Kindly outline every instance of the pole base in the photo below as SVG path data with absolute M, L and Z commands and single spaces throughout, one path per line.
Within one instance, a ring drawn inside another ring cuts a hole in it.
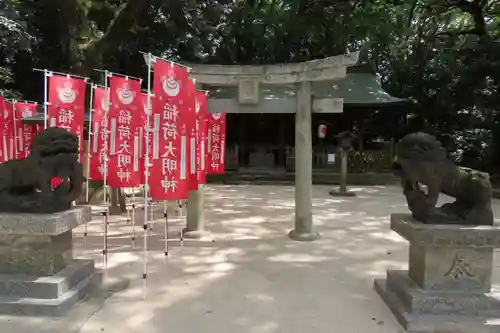
M 358 195 L 354 192 L 346 191 L 335 190 L 331 190 L 330 192 L 329 190 L 329 194 L 334 197 L 355 197 Z
M 319 238 L 319 233 L 315 232 L 310 233 L 304 232 L 299 232 L 295 230 L 297 229 L 292 229 L 288 234 L 288 235 L 292 240 L 301 241 L 313 241 Z
M 208 234 L 205 230 L 202 229 L 200 230 L 187 230 L 187 228 L 184 228 L 183 231 L 183 238 L 188 239 L 200 239 L 205 238 L 209 235 Z

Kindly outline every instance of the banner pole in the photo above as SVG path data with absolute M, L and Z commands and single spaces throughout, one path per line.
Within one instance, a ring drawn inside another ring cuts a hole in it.
M 131 221 L 131 212 L 129 208 L 131 205 L 131 194 L 126 192 L 126 191 L 125 187 L 123 190 L 123 194 L 125 197 L 125 204 L 127 216 L 126 220 L 126 224 L 129 224 Z
M 47 129 L 48 125 L 48 81 L 48 77 L 50 76 L 49 72 L 45 69 L 44 70 L 44 129 Z
M 16 105 L 17 101 L 15 99 L 13 100 L 12 101 L 12 106 L 13 114 L 12 113 L 13 120 L 14 138 L 13 149 L 14 147 L 13 156 L 14 159 L 18 159 L 18 141 L 19 139 L 17 131 L 16 122 L 17 119 L 16 114 Z
M 124 74 L 117 73 L 115 72 L 111 72 L 99 69 L 94 68 L 94 71 L 101 72 L 107 72 L 111 75 L 122 77 L 127 79 L 133 79 L 138 80 L 142 82 L 142 79 L 137 77 Z
M 162 61 L 171 63 L 173 65 L 180 66 L 178 67 L 183 67 L 189 70 L 189 72 L 192 68 L 190 66 L 175 62 L 166 58 L 153 55 L 150 54 L 152 53 L 147 53 L 139 51 L 139 53 L 144 55 L 144 56 L 148 55 L 149 56 L 148 60 L 150 60 L 147 62 L 155 61 L 158 59 Z
M 133 246 L 134 248 L 135 240 L 135 216 L 136 206 L 134 201 L 132 204 L 132 238 Z
M 147 254 L 148 226 L 148 216 L 149 194 L 149 150 L 150 128 L 150 117 L 152 112 L 151 97 L 151 53 L 146 54 L 148 58 L 147 67 L 148 65 L 147 82 L 147 100 L 146 123 L 146 128 L 147 136 L 146 134 L 145 155 L 145 175 L 144 194 L 143 235 L 144 239 L 143 246 L 143 273 L 142 275 L 144 282 L 147 278 L 148 261 Z
M 33 71 L 36 71 L 48 73 L 51 75 L 54 74 L 62 76 L 67 76 L 69 77 L 81 79 L 86 81 L 90 78 L 77 75 L 66 73 L 59 72 L 53 71 L 48 71 L 47 69 L 43 69 L 33 68 Z
M 90 98 L 89 119 L 88 133 L 87 154 L 87 161 L 86 180 L 85 203 L 85 205 L 89 205 L 89 188 L 90 168 L 90 158 L 92 135 L 93 127 L 92 123 L 93 117 L 92 118 L 93 108 L 93 104 L 95 84 L 91 84 Z M 88 229 L 87 221 L 84 225 L 84 229 L 85 245 L 87 241 Z
M 103 214 L 104 216 L 104 223 L 103 256 L 104 266 L 107 267 L 107 254 L 108 246 L 107 242 L 108 224 L 108 216 L 109 212 L 108 201 L 108 188 L 107 184 L 108 168 L 108 154 L 109 156 L 108 147 L 108 128 L 109 126 L 108 121 L 110 102 L 109 98 L 108 79 L 108 72 L 107 69 L 104 73 L 104 77 L 105 83 L 104 87 L 105 91 L 105 113 L 106 125 L 104 139 L 104 145 L 106 153 L 104 157 L 104 173 L 103 178 L 105 210 Z
M 153 231 L 153 224 L 155 219 L 154 218 L 154 206 L 155 202 L 151 200 L 150 203 L 150 212 L 149 229 L 151 231 Z
M 16 102 L 21 103 L 27 103 L 38 104 L 38 102 L 30 100 L 26 100 L 16 99 Z
M 168 240 L 168 201 L 164 201 L 164 215 L 165 221 L 164 226 L 165 244 L 165 256 L 168 256 L 169 251 Z

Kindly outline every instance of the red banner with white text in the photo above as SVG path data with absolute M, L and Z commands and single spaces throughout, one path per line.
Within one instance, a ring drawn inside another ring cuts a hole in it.
M 84 119 L 85 94 L 86 84 L 85 80 L 68 76 L 54 75 L 49 77 L 48 110 L 48 121 L 49 127 L 60 127 L 68 130 L 79 138 L 80 150 L 80 161 L 83 153 L 83 143 Z
M 15 126 L 17 137 L 16 135 L 17 158 L 20 159 L 26 158 L 29 154 L 29 150 L 34 137 L 37 134 L 39 127 L 37 124 L 31 124 L 23 123 L 21 119 L 37 115 L 37 103 L 31 102 L 15 102 L 14 106 L 15 114 Z
M 5 134 L 5 120 L 4 122 L 5 114 L 5 104 L 7 103 L 3 97 L 4 96 L 0 96 L 0 150 L 0 163 L 2 163 L 8 161 L 9 153 L 7 148 L 8 144 L 8 139 L 6 135 Z
M 107 148 L 104 144 L 105 140 L 105 131 L 107 127 L 107 119 L 106 112 L 107 106 L 105 89 L 100 87 L 93 87 L 94 91 L 93 94 L 92 121 L 88 129 L 91 131 L 91 139 L 89 155 L 89 178 L 93 180 L 100 181 L 104 180 L 104 163 L 107 152 Z
M 144 127 L 144 117 L 142 116 L 144 109 L 140 95 L 141 81 L 118 76 L 111 76 L 109 81 L 110 97 L 110 105 L 108 117 L 109 144 L 108 181 L 109 186 L 113 188 L 120 188 L 137 187 L 141 185 L 142 178 L 141 173 L 143 169 L 140 165 L 139 150 L 140 150 L 139 133 L 139 129 Z
M 3 97 L 4 96 L 0 96 L 0 163 L 1 163 L 5 162 L 4 157 L 8 154 L 5 154 L 3 142 L 5 137 L 3 133 L 4 129 L 4 120 L 3 122 L 4 114 L 4 107 L 5 101 Z
M 225 161 L 226 129 L 226 113 L 212 113 L 207 116 L 208 120 L 207 124 L 208 126 L 207 134 L 208 138 L 207 174 L 223 174 L 225 171 Z
M 197 135 L 196 150 L 196 154 L 197 176 L 198 184 L 206 184 L 206 160 L 207 126 L 208 119 L 207 108 L 207 92 L 203 91 L 196 91 L 196 129 Z
M 13 104 L 10 102 L 4 101 L 4 105 L 3 109 L 2 120 L 3 125 L 2 128 L 2 148 L 3 156 L 2 161 L 5 162 L 11 160 L 17 159 L 16 148 L 16 139 L 15 141 L 16 133 L 15 126 L 14 111 Z
M 189 79 L 187 69 L 158 59 L 154 66 L 154 81 L 153 88 L 154 96 L 151 121 L 153 131 L 152 140 L 152 160 L 149 179 L 149 187 L 152 200 L 181 200 L 187 198 L 189 189 L 189 132 L 187 114 L 184 103 L 188 100 L 189 93 L 188 87 Z

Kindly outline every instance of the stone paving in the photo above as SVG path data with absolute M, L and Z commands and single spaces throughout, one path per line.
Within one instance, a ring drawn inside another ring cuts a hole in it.
M 126 222 L 126 216 L 110 218 L 109 254 L 105 275 L 108 282 L 130 280 L 130 286 L 106 299 L 82 305 L 63 320 L 0 317 L 0 332 L 63 332 L 158 333 L 162 332 L 183 333 L 203 332 L 226 333 L 320 333 L 336 331 L 350 333 L 394 333 L 405 332 L 373 289 L 373 278 L 385 276 L 386 269 L 406 269 L 408 242 L 389 230 L 389 214 L 407 211 L 404 200 L 398 187 L 351 187 L 359 195 L 354 198 L 333 198 L 328 195 L 329 186 L 313 186 L 314 223 L 322 238 L 312 243 L 292 242 L 286 235 L 293 225 L 294 211 L 294 188 L 290 186 L 222 186 L 210 185 L 206 192 L 206 226 L 212 233 L 205 240 L 178 242 L 178 234 L 185 217 L 175 217 L 169 220 L 169 257 L 164 256 L 164 231 L 163 204 L 156 204 L 147 257 L 148 278 L 142 279 L 144 263 L 142 217 L 137 214 L 136 241 L 132 242 L 132 224 Z M 103 265 L 102 218 L 96 216 L 88 228 L 89 236 L 83 237 L 83 227 L 74 230 L 75 250 L 82 258 L 94 258 L 98 267 Z M 497 255 L 493 283 L 500 284 L 500 260 Z M 495 199 L 493 205 L 496 216 L 500 216 L 500 201 Z

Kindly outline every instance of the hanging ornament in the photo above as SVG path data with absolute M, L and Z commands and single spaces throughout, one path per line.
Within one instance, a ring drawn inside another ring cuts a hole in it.
M 320 124 L 318 128 L 318 136 L 320 139 L 324 139 L 326 137 L 327 127 L 325 124 Z

